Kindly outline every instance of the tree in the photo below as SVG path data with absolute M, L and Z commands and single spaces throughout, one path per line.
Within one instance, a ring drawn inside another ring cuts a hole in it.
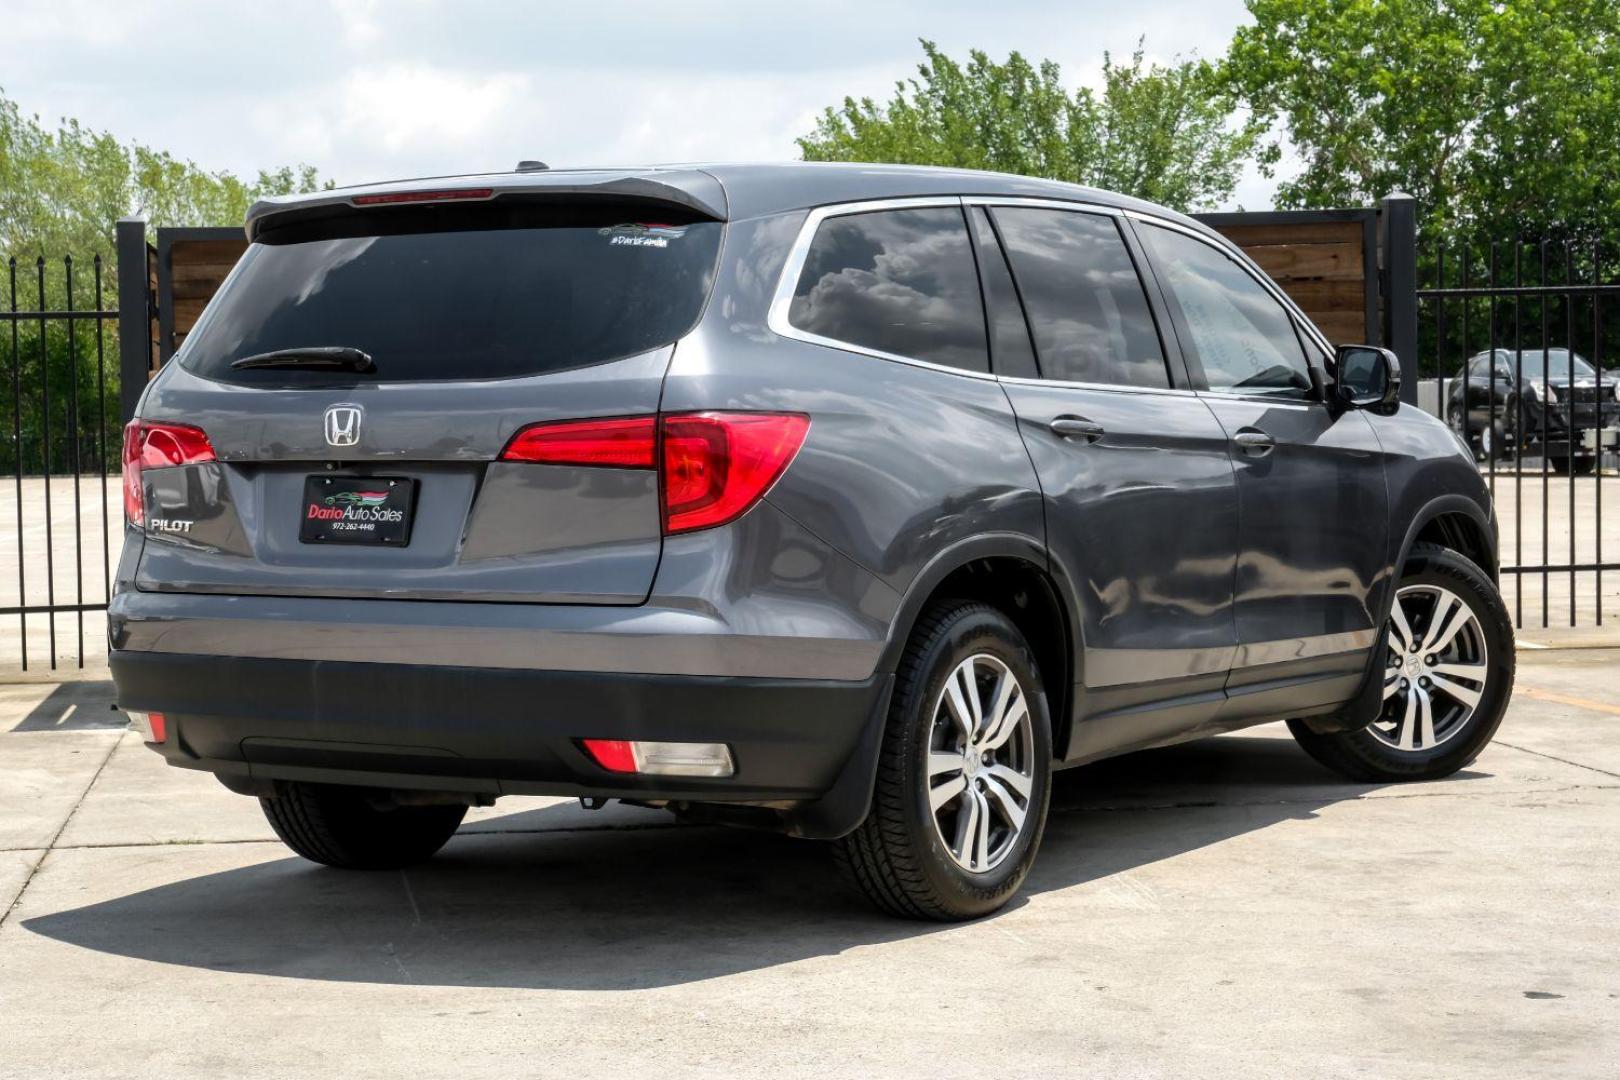
M 64 120 L 52 131 L 0 94 L 0 311 L 15 305 L 21 311 L 94 308 L 96 255 L 103 257 L 101 303 L 111 305 L 117 295 L 112 248 L 115 221 L 128 214 L 141 214 L 157 227 L 241 224 L 251 201 L 265 195 L 316 190 L 323 182 L 309 166 L 262 171 L 249 183 L 226 172 L 209 173 L 191 162 Z M 96 323 L 55 320 L 0 323 L 0 387 L 0 471 L 53 469 L 116 470 L 119 456 L 118 358 L 116 337 L 103 322 L 102 349 L 97 351 Z M 113 408 L 103 417 L 103 388 Z M 73 272 L 72 295 L 67 288 L 69 261 Z
M 965 67 L 922 40 L 925 57 L 916 77 L 896 84 L 894 97 L 886 104 L 846 98 L 840 107 L 826 109 L 813 132 L 797 141 L 805 160 L 890 162 L 976 168 L 1044 177 L 1106 188 L 1183 209 L 1213 206 L 1229 198 L 1259 134 L 1258 125 L 1234 122 L 1232 105 L 1209 64 L 1186 59 L 1169 67 L 1146 65 L 1140 44 L 1128 64 L 1117 64 L 1105 53 L 1101 95 L 1085 86 L 1072 93 L 1064 89 L 1058 64 L 1045 60 L 1036 67 L 1015 51 L 1001 64 L 974 49 Z
M 1611 0 L 1247 0 L 1255 23 L 1238 29 L 1222 70 L 1225 83 L 1264 121 L 1279 121 L 1303 169 L 1278 187 L 1279 206 L 1360 205 L 1398 188 L 1416 196 L 1427 236 L 1459 231 L 1591 238 L 1620 219 L 1620 5 Z M 1280 159 L 1282 148 L 1276 140 L 1262 152 L 1268 169 Z
M 68 118 L 51 131 L 35 116 L 22 115 L 16 104 L 0 94 L 0 254 L 24 257 L 75 255 L 82 258 L 111 249 L 114 222 L 120 217 L 138 213 L 155 226 L 239 225 L 252 201 L 266 195 L 318 190 L 323 184 L 315 169 L 303 165 L 260 172 L 251 183 L 226 172 L 209 172 L 192 163 L 136 143 L 124 144 L 108 133 L 91 130 Z

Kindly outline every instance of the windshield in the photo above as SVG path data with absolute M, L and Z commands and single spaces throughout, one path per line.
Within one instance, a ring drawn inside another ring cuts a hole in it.
M 1563 349 L 1508 351 L 1499 355 L 1511 372 L 1521 363 L 1518 357 L 1522 355 L 1522 373 L 1524 378 L 1531 379 L 1546 378 L 1556 382 L 1566 382 L 1570 380 L 1572 362 L 1574 379 L 1579 380 L 1594 378 L 1596 373 L 1592 365 L 1583 357 Z
M 722 226 L 714 222 L 675 224 L 631 220 L 619 215 L 559 225 L 404 232 L 386 235 L 342 235 L 253 244 L 183 349 L 179 360 L 191 371 L 209 378 L 247 384 L 327 384 L 336 382 L 475 379 L 527 376 L 604 362 L 669 344 L 696 323 L 711 286 Z M 375 361 L 375 371 L 269 368 L 232 369 L 235 360 L 277 350 L 358 349 Z

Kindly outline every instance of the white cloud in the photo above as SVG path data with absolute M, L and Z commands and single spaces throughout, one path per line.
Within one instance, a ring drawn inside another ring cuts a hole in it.
M 259 169 L 306 161 L 340 183 L 496 168 L 535 156 L 556 165 L 791 158 L 821 109 L 849 95 L 884 97 L 920 60 L 919 37 L 930 38 L 954 56 L 976 46 L 999 58 L 1014 49 L 1061 63 L 1070 84 L 1098 81 L 1103 49 L 1123 57 L 1145 34 L 1149 58 L 1219 54 L 1244 14 L 1241 0 L 1159 0 L 1121 12 L 1113 0 L 1073 0 L 1061 9 L 1041 0 L 1002 0 L 990 10 L 978 0 L 913 0 L 881 5 L 844 0 L 782 4 L 721 0 L 691 0 L 677 8 L 620 0 L 575 4 L 425 0 L 279 0 L 275 7 L 220 4 L 204 0 L 9 0 L 0 46 L 0 86 L 27 111 L 73 118 L 215 168 L 251 175 Z M 1251 176 L 1239 195 L 1251 207 L 1268 203 L 1269 182 Z

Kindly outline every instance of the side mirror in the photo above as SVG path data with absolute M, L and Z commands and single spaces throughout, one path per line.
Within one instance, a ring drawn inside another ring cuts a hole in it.
M 1333 393 L 1333 402 L 1341 408 L 1368 409 L 1385 413 L 1392 412 L 1398 407 L 1401 383 L 1401 371 L 1398 356 L 1388 349 L 1362 345 L 1348 345 L 1337 348 L 1335 359 L 1337 378 Z

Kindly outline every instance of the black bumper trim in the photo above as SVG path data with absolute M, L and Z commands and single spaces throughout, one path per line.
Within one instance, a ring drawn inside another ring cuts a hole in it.
M 109 661 L 121 708 L 165 712 L 171 735 L 157 750 L 173 765 L 211 771 L 239 790 L 261 781 L 292 780 L 489 794 L 558 794 L 655 800 L 789 804 L 788 830 L 816 836 L 840 835 L 865 816 L 892 676 L 879 674 L 863 682 L 846 682 L 547 671 L 203 656 L 114 650 Z M 731 746 L 738 771 L 724 779 L 626 776 L 601 769 L 578 746 L 582 737 L 724 742 Z

